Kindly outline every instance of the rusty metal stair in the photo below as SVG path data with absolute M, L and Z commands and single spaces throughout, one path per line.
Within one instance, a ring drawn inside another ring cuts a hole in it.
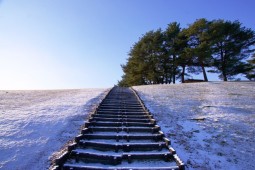
M 55 160 L 55 166 L 51 169 L 70 170 L 102 169 L 127 170 L 144 169 L 153 170 L 184 169 L 184 165 L 177 155 L 174 149 L 170 145 L 170 141 L 166 138 L 158 125 L 153 117 L 145 107 L 137 94 L 131 88 L 126 88 L 114 87 L 91 116 L 85 124 L 80 134 L 75 138 L 75 142 L 68 146 L 68 150 L 61 156 Z

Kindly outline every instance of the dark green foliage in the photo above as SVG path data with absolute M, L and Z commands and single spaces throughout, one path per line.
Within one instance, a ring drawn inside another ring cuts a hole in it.
M 156 84 L 164 82 L 164 77 L 167 71 L 165 66 L 166 60 L 166 52 L 163 46 L 163 35 L 160 29 L 156 31 L 149 31 L 140 39 L 138 43 L 134 44 L 130 51 L 128 60 L 126 65 L 122 65 L 122 68 L 125 74 L 124 75 L 118 85 L 123 85 L 128 86 L 132 85 L 151 84 Z
M 210 65 L 211 59 L 211 52 L 209 40 L 209 34 L 208 32 L 210 23 L 205 19 L 203 18 L 198 20 L 197 20 L 191 25 L 189 27 L 186 31 L 186 35 L 188 38 L 188 48 L 190 48 L 191 58 L 192 56 L 192 63 L 193 69 L 192 69 L 194 73 L 199 73 L 201 69 L 202 70 L 204 78 L 204 81 L 208 81 L 207 75 L 205 69 L 205 67 Z M 193 67 L 198 67 L 199 66 L 202 68 L 200 69 L 195 68 Z
M 179 40 L 179 35 L 181 30 L 180 25 L 180 24 L 176 22 L 172 22 L 174 23 L 169 24 L 164 34 L 165 41 L 164 46 L 167 52 L 167 55 L 166 55 L 168 63 L 167 73 L 168 77 L 167 76 L 168 80 L 167 83 L 171 83 L 172 80 L 174 84 L 175 84 L 176 76 L 177 75 L 181 72 L 180 71 L 178 68 L 177 62 L 179 53 L 180 53 Z M 172 76 L 172 79 L 171 78 Z
M 247 79 L 255 81 L 255 55 L 254 53 L 252 57 L 249 61 L 248 59 L 248 66 L 245 66 L 249 69 L 243 74 L 245 74 Z
M 124 74 L 121 81 L 119 81 L 119 86 L 126 86 L 167 83 L 175 83 L 176 79 L 181 78 L 181 81 L 184 82 L 184 78 L 190 74 L 185 73 L 198 74 L 202 72 L 204 76 L 204 81 L 208 81 L 205 67 L 211 68 L 210 72 L 219 73 L 219 77 L 226 81 L 229 79 L 233 79 L 235 75 L 241 74 L 245 74 L 248 79 L 254 80 L 255 76 L 254 72 L 255 68 L 254 63 L 254 54 L 252 59 L 247 62 L 246 60 L 254 50 L 255 36 L 254 31 L 241 26 L 240 22 L 236 21 L 234 22 L 219 20 L 208 21 L 204 19 L 197 20 L 186 29 L 181 29 L 179 23 L 175 22 L 169 24 L 165 31 L 159 29 L 155 31 L 150 31 L 143 35 L 138 42 L 134 44 L 130 51 L 126 64 L 121 66 L 123 70 Z
M 214 62 L 213 66 L 217 68 L 216 72 L 220 73 L 219 77 L 225 81 L 229 79 L 233 79 L 234 76 L 241 73 L 245 73 L 250 70 L 249 64 L 245 61 L 250 55 L 254 50 L 250 48 L 255 42 L 255 32 L 250 29 L 241 26 L 241 23 L 237 21 L 231 22 L 232 21 L 216 20 L 210 24 L 211 47 L 214 56 L 213 58 Z

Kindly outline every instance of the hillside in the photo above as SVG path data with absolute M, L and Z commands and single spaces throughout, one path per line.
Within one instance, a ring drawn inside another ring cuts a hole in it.
M 186 164 L 188 169 L 255 169 L 254 161 L 255 149 L 255 82 L 210 82 L 206 83 L 181 84 L 171 85 L 163 85 L 135 86 L 134 88 L 139 94 L 147 107 L 152 113 L 163 131 L 172 142 L 172 146 L 176 149 L 177 153 Z
M 68 141 L 74 138 L 79 133 L 79 129 L 86 119 L 89 112 L 91 112 L 106 94 L 106 89 L 83 89 L 79 90 L 59 90 L 37 91 L 0 91 L 0 152 L 0 169 L 48 169 L 50 164 L 49 159 L 52 154 L 57 151 Z
M 210 82 L 206 83 L 181 84 L 171 85 L 161 85 L 139 86 L 134 87 L 144 101 L 145 104 L 152 113 L 165 134 L 172 141 L 172 145 L 176 150 L 181 159 L 186 163 L 188 169 L 255 169 L 253 158 L 255 154 L 255 82 Z M 0 91 L 0 169 L 47 169 L 50 163 L 49 159 L 52 154 L 60 149 L 67 141 L 71 139 L 79 133 L 79 129 L 88 115 L 96 106 L 107 93 L 107 89 L 83 89 L 79 90 L 62 90 L 40 91 Z

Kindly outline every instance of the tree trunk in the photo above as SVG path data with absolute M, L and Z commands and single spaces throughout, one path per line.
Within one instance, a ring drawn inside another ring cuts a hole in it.
M 224 82 L 225 81 L 229 81 L 227 80 L 226 67 L 226 63 L 223 57 L 222 62 L 223 60 L 222 65 L 222 74 Z
M 175 84 L 176 76 L 176 68 L 175 63 L 176 57 L 177 56 L 173 55 L 173 84 Z
M 181 75 L 182 79 L 182 83 L 184 83 L 185 79 L 184 81 L 185 69 L 185 65 L 182 66 L 182 71 Z
M 204 79 L 204 81 L 208 82 L 207 73 L 206 75 L 205 67 L 203 65 L 202 67 Z
M 201 65 L 203 73 L 204 81 L 207 82 L 208 82 L 208 80 L 206 72 L 203 61 L 202 60 Z
M 169 84 L 173 83 L 172 82 L 172 76 L 170 74 L 169 79 Z
M 221 69 L 223 78 L 224 81 L 227 81 L 227 77 L 225 67 L 226 69 L 226 62 L 225 58 L 226 58 L 224 54 L 222 47 L 221 49 L 221 59 L 222 69 L 221 67 L 222 71 Z
M 227 78 L 227 76 L 225 70 L 225 66 L 222 66 L 222 73 L 223 79 L 224 81 L 228 81 Z

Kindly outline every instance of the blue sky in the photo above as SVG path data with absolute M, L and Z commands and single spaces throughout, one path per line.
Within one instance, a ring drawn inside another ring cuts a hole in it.
M 255 30 L 255 12 L 254 8 L 255 4 L 255 0 L 210 0 L 206 1 L 202 0 L 180 0 L 176 1 L 164 0 L 66 0 L 0 0 L 0 89 L 57 89 L 110 87 L 117 83 L 121 78 L 122 72 L 120 65 L 125 63 L 131 46 L 146 32 L 160 27 L 163 29 L 171 22 L 175 21 L 180 22 L 181 26 L 185 27 L 199 18 L 215 19 L 238 20 L 245 26 Z

